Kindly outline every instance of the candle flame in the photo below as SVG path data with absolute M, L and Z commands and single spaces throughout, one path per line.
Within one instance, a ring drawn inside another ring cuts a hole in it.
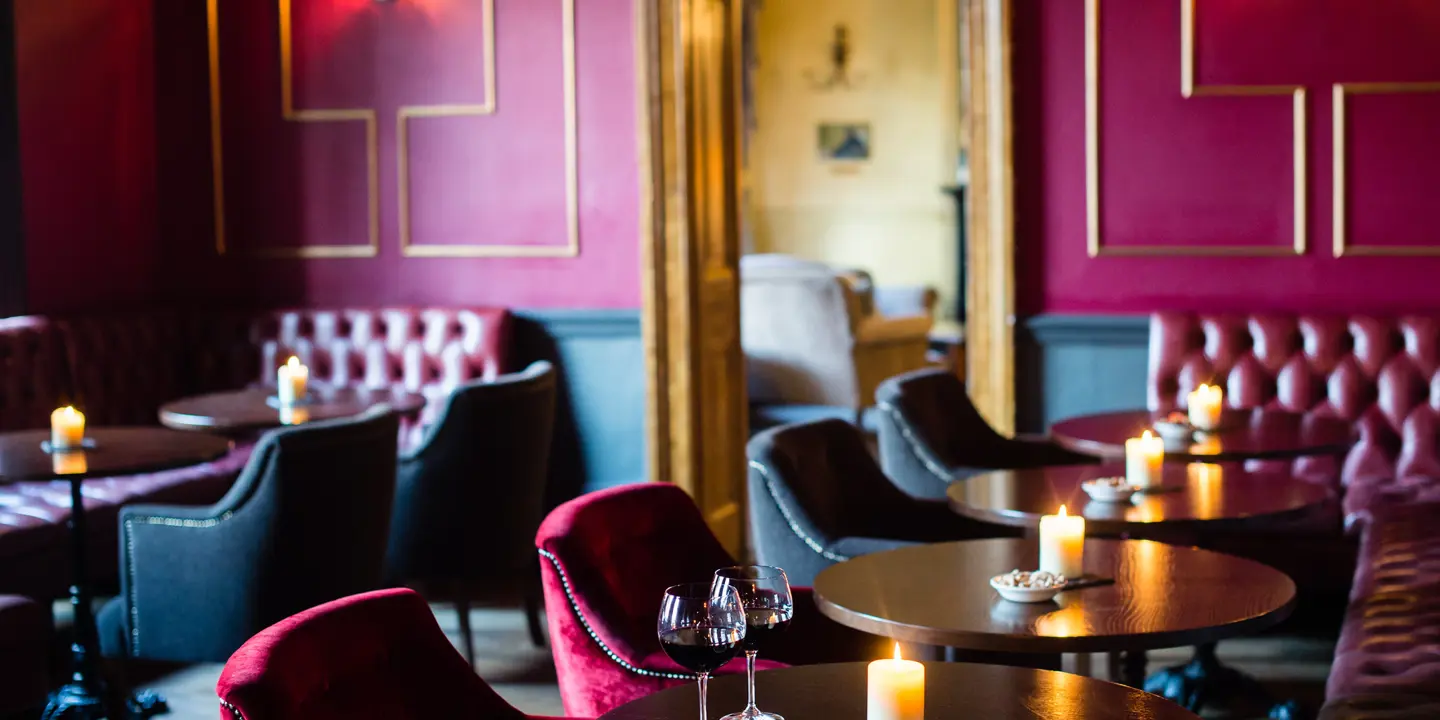
M 1067 510 L 1066 506 L 1062 504 L 1059 509 L 1058 516 L 1063 517 L 1067 516 Z
M 291 355 L 286 364 L 288 367 L 294 369 L 300 367 L 300 362 L 298 357 Z
M 894 660 L 901 660 L 902 658 L 900 646 L 897 641 L 894 645 Z
M 68 417 L 73 417 L 77 415 L 77 410 L 72 406 L 66 406 L 60 409 L 60 411 L 62 414 Z
M 1149 440 L 1153 438 L 1151 431 L 1147 429 L 1142 433 L 1142 439 Z

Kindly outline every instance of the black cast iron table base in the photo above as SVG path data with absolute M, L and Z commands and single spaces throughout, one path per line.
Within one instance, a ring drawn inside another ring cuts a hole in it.
M 83 501 L 82 478 L 72 476 L 70 480 L 71 498 L 71 514 L 69 522 L 73 583 L 69 589 L 74 615 L 74 639 L 72 645 L 72 659 L 73 673 L 71 682 L 51 694 L 41 720 L 141 720 L 169 711 L 163 698 L 149 691 L 121 696 L 108 691 L 97 665 L 98 653 L 98 632 L 93 610 L 93 593 L 90 587 L 86 555 L 86 513 Z
M 1276 702 L 1269 692 L 1255 679 L 1221 663 L 1216 655 L 1216 644 L 1196 645 L 1194 657 L 1187 663 L 1166 668 L 1143 680 L 1144 691 L 1162 696 L 1198 714 L 1203 707 L 1235 699 L 1243 699 L 1269 708 L 1268 717 L 1272 720 L 1304 720 L 1310 716 L 1294 701 Z

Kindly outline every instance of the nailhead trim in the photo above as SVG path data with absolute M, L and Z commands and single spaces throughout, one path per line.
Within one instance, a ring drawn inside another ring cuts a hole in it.
M 923 443 L 913 432 L 908 422 L 904 418 L 899 409 L 888 403 L 882 403 L 877 404 L 881 410 L 890 414 L 895 424 L 902 436 L 910 446 L 914 454 L 928 470 L 942 482 L 947 488 L 953 481 L 953 473 L 938 463 Z
M 851 558 L 826 549 L 803 530 L 788 508 L 780 499 L 773 480 L 765 466 L 751 460 L 748 465 L 753 469 L 758 471 L 764 479 L 767 492 L 793 533 L 799 537 L 809 548 L 827 559 L 837 563 L 846 561 Z
M 186 519 L 162 516 L 146 516 L 125 519 L 125 571 L 129 581 L 126 599 L 131 620 L 129 656 L 135 657 L 139 656 L 140 638 L 138 605 L 135 598 L 136 584 L 134 572 L 134 542 L 133 529 L 134 523 L 138 522 L 148 525 L 189 528 L 207 528 L 212 527 L 228 519 L 233 515 L 233 511 L 227 511 L 216 517 L 202 520 Z
M 537 549 L 539 554 L 550 562 L 558 574 L 563 589 L 572 610 L 584 629 L 606 655 L 617 664 L 629 671 L 642 676 L 681 680 L 694 680 L 697 675 L 647 670 L 637 667 L 618 656 L 599 636 L 585 617 L 575 598 L 566 573 L 555 555 L 543 549 Z
M 222 699 L 219 701 L 220 707 L 224 710 L 228 710 L 234 720 L 246 720 L 246 719 L 239 709 L 233 705 Z

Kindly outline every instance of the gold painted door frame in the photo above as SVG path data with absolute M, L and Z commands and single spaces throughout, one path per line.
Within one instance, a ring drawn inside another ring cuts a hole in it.
M 647 369 L 649 462 L 653 479 L 678 484 L 694 497 L 719 540 L 738 557 L 743 549 L 747 402 L 743 362 L 739 339 L 739 101 L 741 0 L 637 0 L 642 92 L 642 144 L 649 159 L 644 215 L 646 227 L 643 257 L 644 325 Z
M 1015 431 L 1016 394 L 1015 377 L 1014 185 L 1012 91 L 1012 0 L 958 0 L 968 5 L 971 71 L 971 208 L 969 225 L 966 345 L 969 392 L 979 411 L 1002 433 L 1011 434 Z

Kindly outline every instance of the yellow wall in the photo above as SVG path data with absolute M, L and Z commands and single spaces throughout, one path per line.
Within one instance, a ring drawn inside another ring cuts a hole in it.
M 940 315 L 953 316 L 957 269 L 954 201 L 940 187 L 954 182 L 958 116 L 955 0 L 765 0 L 758 21 L 758 66 L 755 71 L 756 125 L 749 151 L 749 213 L 753 251 L 788 253 L 841 266 L 867 268 L 880 285 L 931 285 L 942 292 Z M 871 123 L 871 160 L 862 164 L 838 165 L 820 159 L 816 142 L 817 125 L 827 121 Z M 852 88 L 824 90 L 814 88 L 811 78 L 829 74 L 829 50 L 835 26 L 844 23 L 850 32 Z

